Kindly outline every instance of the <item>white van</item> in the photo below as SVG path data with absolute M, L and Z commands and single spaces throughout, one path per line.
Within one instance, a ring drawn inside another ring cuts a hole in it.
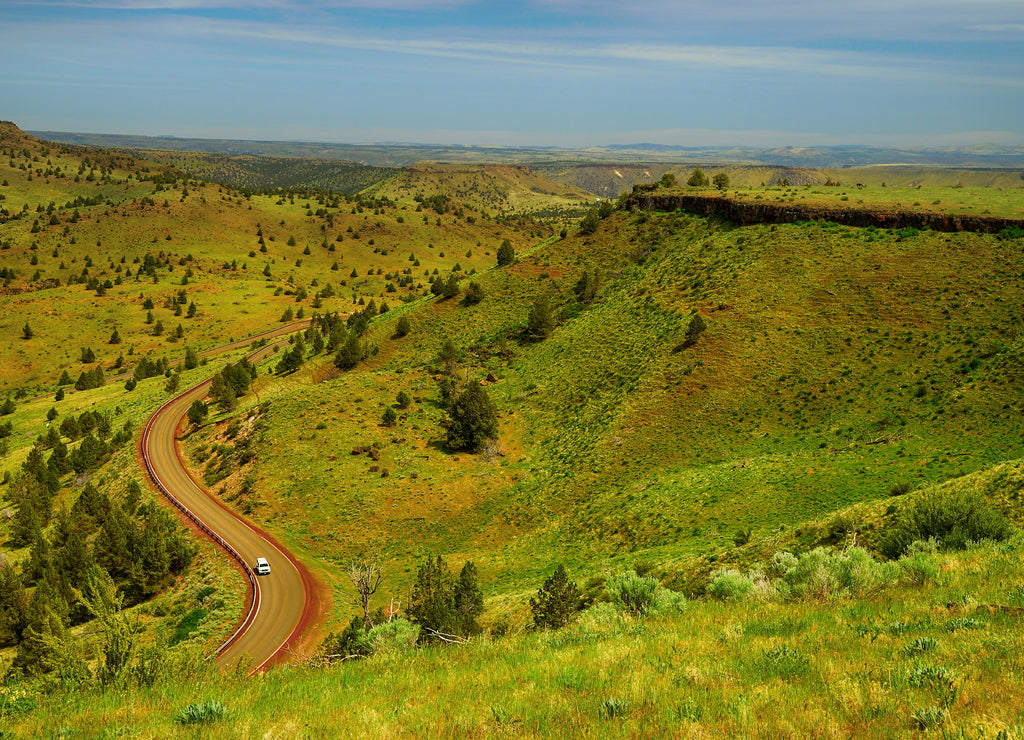
M 256 561 L 255 571 L 259 575 L 268 575 L 271 571 L 270 566 L 267 560 L 263 557 L 259 557 Z

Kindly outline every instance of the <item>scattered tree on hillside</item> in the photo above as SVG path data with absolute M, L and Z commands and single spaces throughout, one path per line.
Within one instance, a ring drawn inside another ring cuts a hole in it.
M 569 623 L 579 611 L 583 609 L 585 603 L 581 592 L 574 582 L 569 580 L 564 566 L 560 564 L 537 592 L 536 598 L 530 599 L 534 627 L 540 629 L 558 629 Z
M 27 340 L 34 338 L 34 332 L 27 321 L 22 330 L 22 339 Z
M 397 413 L 391 406 L 387 406 L 382 415 L 381 425 L 385 427 L 394 427 L 397 421 Z
M 554 307 L 551 298 L 548 294 L 541 294 L 533 303 L 528 314 L 525 335 L 530 340 L 538 341 L 549 336 L 555 327 Z
M 411 330 L 411 324 L 407 316 L 403 315 L 399 319 L 396 325 L 395 336 L 399 338 L 407 336 Z
M 724 190 L 728 188 L 730 184 L 730 179 L 728 174 L 724 172 L 719 172 L 711 179 L 715 187 L 720 190 Z
M 597 293 L 601 286 L 602 282 L 602 276 L 599 270 L 595 268 L 593 271 L 585 270 L 584 271 L 574 287 L 574 292 L 579 302 L 586 304 L 592 303 L 596 299 Z
M 480 303 L 485 297 L 485 293 L 483 288 L 477 281 L 470 281 L 463 300 L 464 305 L 474 305 Z
M 448 410 L 447 431 L 447 444 L 451 449 L 478 452 L 486 440 L 497 438 L 498 428 L 498 417 L 497 410 L 483 386 L 470 381 L 452 401 Z
M 343 344 L 340 346 L 335 355 L 334 362 L 335 366 L 342 370 L 350 370 L 357 366 L 358 364 L 365 356 L 363 344 L 360 340 L 359 335 L 354 331 L 349 331 Z
M 691 187 L 700 187 L 705 188 L 710 185 L 710 181 L 708 177 L 701 168 L 697 167 L 691 174 L 687 181 L 687 185 Z
M 196 399 L 191 404 L 187 413 L 188 421 L 198 428 L 207 417 L 209 409 L 207 404 L 201 399 Z
M 581 234 L 588 235 L 593 234 L 598 228 L 600 222 L 600 218 L 597 207 L 594 207 L 589 210 L 580 223 L 579 230 Z
M 8 415 L 13 414 L 16 410 L 16 404 L 12 398 L 8 396 L 4 403 L 0 407 L 0 415 Z
M 464 566 L 457 581 L 453 579 L 442 557 L 437 555 L 419 567 L 407 611 L 411 620 L 422 628 L 420 639 L 423 642 L 448 641 L 469 636 L 480 631 L 476 620 L 483 610 L 483 599 L 477 580 L 476 567 L 469 560 Z
M 449 376 L 453 376 L 457 370 L 459 354 L 453 343 L 450 339 L 446 339 L 439 352 L 437 360 L 442 365 L 444 373 Z
M 682 345 L 685 348 L 692 346 L 706 329 L 706 323 L 700 313 L 695 311 L 687 328 L 685 336 Z
M 496 257 L 498 267 L 508 265 L 514 262 L 516 257 L 514 247 L 508 239 L 505 239 L 498 248 Z
M 668 188 L 674 187 L 677 183 L 677 179 L 674 173 L 670 172 L 665 172 L 661 177 L 657 183 L 659 187 Z

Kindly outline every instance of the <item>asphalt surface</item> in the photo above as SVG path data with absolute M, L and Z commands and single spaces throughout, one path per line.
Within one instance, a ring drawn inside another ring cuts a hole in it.
M 271 537 L 232 512 L 190 476 L 182 461 L 178 436 L 189 425 L 184 417 L 193 401 L 207 395 L 209 380 L 180 394 L 155 412 L 144 429 L 140 443 L 140 451 L 152 479 L 168 499 L 191 520 L 193 524 L 237 561 L 241 573 L 238 584 L 223 584 L 224 588 L 248 588 L 247 612 L 238 627 L 217 652 L 217 664 L 227 667 L 239 666 L 251 673 L 287 659 L 309 621 L 316 598 L 311 576 L 295 557 Z M 309 322 L 293 324 L 221 348 L 226 349 L 296 330 Z M 271 574 L 258 576 L 254 572 L 256 557 L 266 557 L 271 567 Z M 272 352 L 273 343 L 258 352 Z

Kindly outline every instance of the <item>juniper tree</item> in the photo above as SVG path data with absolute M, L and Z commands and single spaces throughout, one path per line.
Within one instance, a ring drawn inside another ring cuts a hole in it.
M 483 386 L 478 383 L 469 382 L 464 388 L 452 401 L 449 409 L 447 425 L 447 444 L 453 450 L 464 450 L 472 452 L 479 452 L 485 440 L 497 438 L 498 429 L 497 410 Z
M 504 266 L 510 264 L 515 261 L 515 251 L 511 243 L 508 239 L 505 239 L 498 248 L 496 257 L 498 266 Z
M 527 319 L 526 334 L 529 339 L 538 340 L 546 338 L 555 327 L 554 307 L 550 297 L 544 294 L 537 298 L 531 306 Z
M 583 607 L 583 597 L 575 583 L 569 580 L 564 566 L 559 564 L 552 575 L 547 579 L 537 593 L 536 598 L 530 598 L 530 606 L 534 620 L 534 627 L 539 628 L 557 629 L 566 625 Z

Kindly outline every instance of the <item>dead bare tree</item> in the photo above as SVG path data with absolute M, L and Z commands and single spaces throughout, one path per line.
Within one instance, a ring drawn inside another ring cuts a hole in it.
M 369 604 L 370 598 L 376 591 L 383 577 L 383 573 L 376 564 L 365 560 L 356 560 L 349 563 L 347 573 L 357 593 L 355 603 L 362 608 L 364 629 L 370 629 L 371 625 L 369 614 Z

